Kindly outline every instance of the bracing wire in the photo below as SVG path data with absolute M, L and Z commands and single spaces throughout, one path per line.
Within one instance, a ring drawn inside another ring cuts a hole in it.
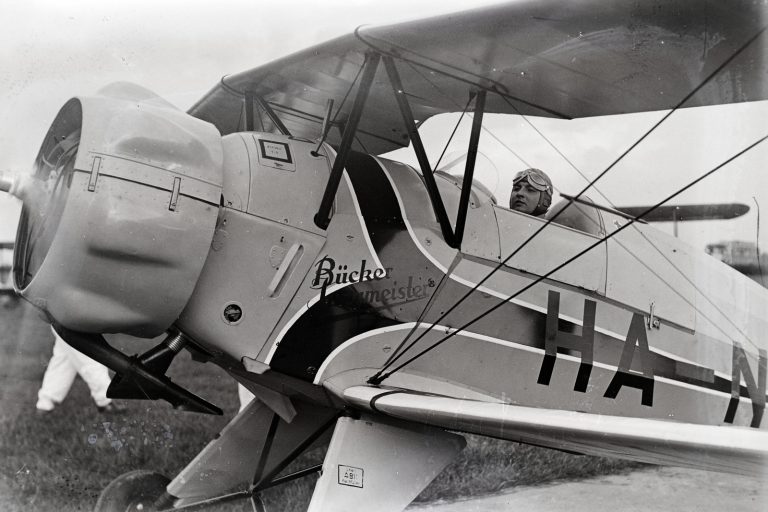
M 620 155 L 604 170 L 593 180 L 569 201 L 568 205 L 560 210 L 543 224 L 514 250 L 511 254 L 498 264 L 479 282 L 466 293 L 425 330 L 402 351 L 379 370 L 368 382 L 374 384 L 378 384 L 403 365 L 398 366 L 395 370 L 384 373 L 399 359 L 439 323 L 443 319 L 471 295 L 485 282 L 534 239 L 577 199 L 609 172 L 675 112 L 680 108 L 713 78 L 765 32 L 766 27 L 764 27 L 748 40 L 727 59 L 708 75 L 678 103 Z M 501 97 L 514 109 L 516 108 L 503 96 Z M 631 222 L 622 226 L 621 230 L 635 223 Z M 565 263 L 570 263 L 571 259 Z M 450 336 L 459 331 L 455 331 Z M 500 304 L 493 308 L 497 308 Z
M 411 62 L 407 62 L 410 68 L 432 87 L 457 108 L 460 106 L 456 101 L 425 75 L 415 66 Z M 481 129 L 490 136 L 496 140 L 508 151 L 526 165 L 528 165 L 527 162 L 514 151 L 505 144 L 490 130 L 486 126 L 481 126 Z M 446 151 L 449 143 L 457 130 L 463 117 L 467 111 L 472 98 L 470 98 L 467 103 L 458 122 L 454 128 L 453 132 L 450 137 L 437 164 L 435 165 L 435 169 L 438 167 L 443 155 Z M 470 119 L 474 118 L 470 115 L 466 116 Z M 519 112 L 516 107 L 512 107 L 517 111 Z
M 741 328 L 713 301 L 705 294 L 697 284 L 654 244 L 636 224 L 632 226 L 654 250 L 684 279 L 718 312 L 721 316 L 753 346 L 758 347 Z M 586 181 L 590 181 L 585 174 L 564 154 L 530 121 L 527 116 L 520 114 L 530 127 L 573 169 Z M 620 241 L 616 239 L 616 243 L 661 281 L 665 281 L 656 271 L 646 264 L 636 255 L 625 247 Z M 673 292 L 696 311 L 701 312 L 697 306 L 676 289 L 672 288 Z M 615 207 L 610 199 L 596 187 L 593 188 L 611 207 Z M 718 322 L 712 321 L 713 326 L 724 335 L 728 335 Z M 492 137 L 505 147 L 511 151 L 505 144 L 491 133 Z M 758 207 L 758 231 L 759 229 L 759 205 Z M 762 283 L 762 268 L 760 270 Z M 758 269 L 760 264 L 758 256 Z
M 446 274 L 443 275 L 438 286 L 431 295 L 427 303 L 421 312 L 418 321 L 414 327 L 409 331 L 393 353 L 392 359 L 398 357 L 399 350 L 407 343 L 410 338 L 416 331 L 419 325 L 436 298 L 446 279 L 452 271 L 453 267 L 457 262 L 455 259 L 454 262 Z M 474 97 L 470 96 L 460 116 L 444 146 L 442 151 L 433 169 L 437 170 L 452 140 L 460 125 L 462 120 L 468 109 Z M 438 86 L 434 84 L 415 67 L 409 63 L 410 67 L 419 75 L 443 95 L 447 96 Z M 452 103 L 456 104 L 450 97 Z
M 461 115 L 454 127 L 433 169 L 437 170 L 452 140 L 460 125 L 462 120 L 467 113 L 469 106 L 474 97 L 470 96 L 462 111 Z M 447 99 L 451 103 L 458 108 L 460 105 L 456 102 L 437 85 L 426 76 L 416 67 L 411 62 L 407 62 L 410 68 L 431 86 Z
M 362 150 L 364 153 L 368 153 L 368 151 L 364 144 L 363 143 L 357 135 L 358 134 L 355 134 L 354 139 L 362 149 Z
M 754 347 L 759 348 L 758 346 L 727 313 L 722 310 L 715 301 L 711 300 L 697 284 L 682 270 L 662 251 L 650 240 L 644 232 L 633 225 L 636 230 L 660 256 L 697 292 L 720 314 L 722 319 L 733 327 L 748 342 Z M 720 322 L 714 321 L 705 313 L 701 309 L 697 304 L 675 288 L 670 286 L 670 290 L 704 318 L 710 321 L 715 328 L 726 337 L 730 336 L 720 324 Z M 657 273 L 654 269 L 626 247 L 619 240 L 615 240 L 616 243 L 658 279 L 664 283 L 665 279 Z
M 335 123 L 344 106 L 344 105 L 355 85 L 360 77 L 365 66 L 361 65 L 358 71 L 346 92 L 335 113 L 331 122 L 331 123 Z
M 752 198 L 755 203 L 757 212 L 756 233 L 755 237 L 756 245 L 756 250 L 757 264 L 760 277 L 760 281 L 761 285 L 765 286 L 763 273 L 760 256 L 761 256 L 759 241 L 760 227 L 760 210 L 759 205 L 755 197 L 753 195 Z
M 768 134 L 757 140 L 714 168 L 694 180 L 659 202 L 649 208 L 623 225 L 613 232 L 600 239 L 545 274 L 539 277 L 513 294 L 476 317 L 450 332 L 445 336 L 386 373 L 377 374 L 378 378 L 373 382 L 377 384 L 388 378 L 393 374 L 417 359 L 421 357 L 454 336 L 499 308 L 569 264 L 630 226 L 664 204 L 700 182 L 767 139 Z
M 453 130 L 445 144 L 441 153 L 436 163 L 432 169 L 437 170 L 455 134 L 458 129 L 465 114 L 473 98 L 469 98 L 467 104 L 466 104 L 462 113 L 454 127 Z

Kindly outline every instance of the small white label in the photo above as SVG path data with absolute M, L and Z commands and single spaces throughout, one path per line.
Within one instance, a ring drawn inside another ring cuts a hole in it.
M 363 488 L 363 469 L 359 468 L 342 465 L 338 465 L 338 483 L 342 485 L 351 486 L 361 488 Z
M 284 144 L 271 142 L 267 141 L 263 141 L 263 153 L 265 157 L 278 160 L 289 161 L 287 150 L 287 146 Z
M 289 143 L 280 141 L 261 139 L 254 136 L 254 140 L 257 144 L 259 148 L 258 153 L 259 164 L 263 166 L 274 168 L 284 171 L 295 172 L 296 166 L 293 160 Z

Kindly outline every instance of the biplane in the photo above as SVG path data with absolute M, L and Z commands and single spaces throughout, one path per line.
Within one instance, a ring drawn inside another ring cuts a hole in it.
M 263 489 L 321 470 L 308 510 L 402 510 L 462 449 L 466 432 L 575 452 L 749 475 L 764 475 L 768 456 L 766 401 L 768 298 L 766 290 L 720 262 L 639 221 L 678 196 L 679 189 L 654 206 L 632 215 L 589 201 L 587 187 L 553 205 L 544 217 L 534 217 L 502 206 L 472 178 L 484 112 L 569 119 L 667 110 L 656 126 L 680 109 L 767 99 L 764 2 L 683 0 L 656 2 L 536 0 L 516 2 L 390 26 L 368 27 L 222 80 L 186 113 L 141 87 L 119 83 L 66 103 L 54 120 L 28 178 L 3 181 L 2 188 L 24 200 L 14 259 L 13 283 L 21 295 L 44 312 L 65 341 L 116 371 L 110 397 L 165 400 L 180 410 L 220 415 L 218 408 L 165 376 L 176 354 L 187 349 L 197 361 L 216 363 L 257 397 L 172 480 L 150 471 L 132 472 L 116 479 L 100 497 L 96 510 L 174 510 L 245 498 L 260 510 Z M 461 110 L 473 115 L 463 178 L 433 171 L 417 127 L 434 115 Z M 131 358 L 107 344 L 104 332 L 167 338 L 148 352 Z M 284 469 L 309 447 L 327 445 L 324 464 L 284 476 Z M 377 155 L 411 144 L 419 164 L 412 167 Z M 692 186 L 763 142 L 765 136 L 701 173 Z

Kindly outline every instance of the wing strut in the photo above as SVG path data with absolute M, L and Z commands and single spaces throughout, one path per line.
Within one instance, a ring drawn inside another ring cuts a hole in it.
M 453 248 L 460 248 L 463 236 L 467 213 L 480 134 L 485 106 L 486 91 L 482 89 L 472 94 L 475 98 L 475 112 L 470 139 L 455 231 L 452 228 L 433 175 L 426 153 L 418 132 L 410 106 L 406 97 L 399 74 L 391 56 L 384 56 L 383 60 L 400 109 L 415 151 L 437 219 L 446 243 Z
M 245 110 L 245 131 L 255 131 L 254 108 L 254 94 L 251 92 L 247 92 L 244 94 Z
M 251 91 L 247 91 L 243 94 L 245 106 L 245 131 L 255 131 L 254 103 L 258 104 L 281 134 L 291 136 L 290 132 L 271 107 L 262 96 L 255 94 Z
M 393 60 L 390 56 L 383 56 L 384 64 L 398 104 L 420 166 L 430 200 L 441 228 L 443 236 L 447 244 L 452 247 L 457 246 L 454 234 L 437 186 L 427 155 L 415 124 L 413 114 L 405 94 L 400 77 Z
M 482 122 L 485 105 L 486 91 L 482 89 L 477 92 L 475 99 L 475 110 L 469 144 L 460 200 L 455 229 L 455 240 L 459 249 L 462 242 L 473 177 L 480 133 L 482 126 Z
M 391 56 L 371 52 L 366 55 L 361 82 L 358 89 L 350 115 L 345 123 L 342 138 L 319 209 L 314 218 L 316 226 L 326 230 L 330 222 L 330 212 L 364 106 L 379 64 L 379 59 L 383 60 L 386 71 L 420 166 L 430 200 L 444 239 L 450 247 L 460 248 L 462 242 L 473 178 L 474 170 L 486 99 L 486 92 L 483 88 L 470 94 L 475 100 L 474 116 L 459 206 L 454 231 L 441 196 L 429 160 L 418 132 L 414 117 L 394 61 Z M 256 95 L 255 101 L 264 101 Z
M 258 95 L 252 95 L 253 100 L 256 102 L 267 115 L 281 133 L 285 135 L 291 136 L 290 132 L 267 102 L 262 96 Z
M 380 54 L 371 52 L 366 54 L 363 73 L 360 85 L 357 92 L 353 106 L 345 126 L 343 135 L 319 209 L 314 218 L 315 224 L 322 229 L 327 229 L 330 222 L 330 212 L 341 178 L 361 115 L 380 60 Z

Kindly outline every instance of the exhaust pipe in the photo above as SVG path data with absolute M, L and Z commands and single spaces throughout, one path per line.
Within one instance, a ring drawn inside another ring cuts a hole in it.
M 59 336 L 72 347 L 91 358 L 110 368 L 124 380 L 124 386 L 130 381 L 131 387 L 141 390 L 143 397 L 154 400 L 162 399 L 170 403 L 175 409 L 217 415 L 223 415 L 222 410 L 174 383 L 161 372 L 156 371 L 148 361 L 141 362 L 140 358 L 127 356 L 109 345 L 102 335 L 97 334 L 77 332 L 65 328 L 54 321 L 52 325 Z M 174 356 L 173 347 L 167 347 Z

